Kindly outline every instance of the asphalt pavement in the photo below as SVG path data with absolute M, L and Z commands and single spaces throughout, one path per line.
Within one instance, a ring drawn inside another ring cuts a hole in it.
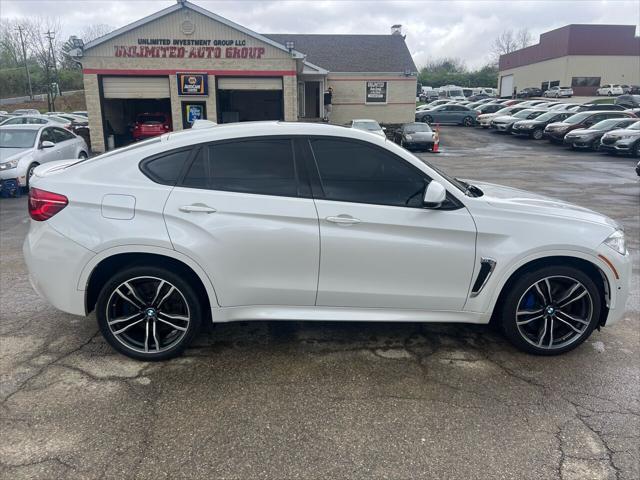
M 508 185 L 560 198 L 603 212 L 624 224 L 635 263 L 632 291 L 625 320 L 595 332 L 583 346 L 563 356 L 542 358 L 519 353 L 489 327 L 440 324 L 253 322 L 220 325 L 202 334 L 182 358 L 155 364 L 136 362 L 114 353 L 97 332 L 95 317 L 83 318 L 60 313 L 31 291 L 20 248 L 28 227 L 25 198 L 0 200 L 0 479 L 152 479 L 204 478 L 227 479 L 427 478 L 442 479 L 638 479 L 640 475 L 640 291 L 638 269 L 640 230 L 640 187 L 632 159 L 570 151 L 558 146 L 462 127 L 444 127 L 441 133 L 443 153 L 419 155 L 457 176 Z

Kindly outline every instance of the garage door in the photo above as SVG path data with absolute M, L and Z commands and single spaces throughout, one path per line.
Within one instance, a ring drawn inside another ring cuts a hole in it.
M 169 77 L 124 77 L 104 77 L 102 80 L 104 98 L 133 99 L 149 99 L 170 98 Z
M 507 75 L 501 77 L 500 88 L 500 97 L 511 97 L 513 93 L 513 75 Z
M 241 78 L 218 78 L 218 90 L 283 90 L 282 82 L 282 78 L 248 78 L 245 77 Z

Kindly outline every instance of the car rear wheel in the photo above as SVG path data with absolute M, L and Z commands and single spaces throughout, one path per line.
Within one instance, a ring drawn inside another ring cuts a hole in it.
M 463 124 L 465 127 L 469 127 L 473 125 L 474 122 L 472 117 L 468 116 L 463 119 Z
M 581 270 L 567 266 L 550 266 L 526 272 L 511 285 L 502 307 L 502 328 L 507 339 L 518 348 L 526 352 L 539 355 L 555 355 L 569 351 L 578 346 L 588 338 L 600 321 L 601 303 L 601 292 L 592 279 Z
M 532 138 L 535 140 L 541 140 L 543 137 L 543 130 L 539 128 L 536 128 L 532 133 Z
M 429 124 L 433 122 L 433 117 L 432 117 L 429 115 L 425 115 L 423 118 L 423 122 L 427 123 Z
M 96 314 L 99 326 L 104 337 L 113 348 L 131 358 L 148 361 L 156 361 L 168 359 L 180 355 L 191 342 L 199 329 L 203 315 L 200 301 L 192 286 L 177 274 L 163 268 L 150 266 L 134 266 L 118 273 L 106 282 L 99 295 L 96 306 Z

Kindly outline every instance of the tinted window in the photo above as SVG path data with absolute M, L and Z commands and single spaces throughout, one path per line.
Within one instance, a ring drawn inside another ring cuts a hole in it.
M 144 173 L 155 182 L 168 185 L 175 185 L 185 164 L 191 152 L 189 149 L 171 152 L 161 156 L 157 156 L 143 162 L 141 168 Z
M 196 159 L 191 166 L 182 185 L 191 187 L 258 194 L 286 196 L 298 196 L 297 178 L 292 150 L 291 141 L 286 139 L 245 140 L 240 141 L 220 143 L 211 145 L 205 150 L 205 154 Z
M 399 206 L 421 206 L 423 190 L 427 182 L 423 176 L 403 160 L 382 149 L 359 142 L 331 139 L 316 139 L 311 142 L 322 185 L 326 198 L 332 200 Z
M 56 140 L 53 133 L 53 129 L 51 128 L 45 128 L 42 132 L 40 139 L 41 142 L 46 141 L 50 141 L 56 144 Z
M 65 130 L 57 128 L 53 128 L 55 141 L 57 143 L 73 139 L 74 135 L 71 133 Z

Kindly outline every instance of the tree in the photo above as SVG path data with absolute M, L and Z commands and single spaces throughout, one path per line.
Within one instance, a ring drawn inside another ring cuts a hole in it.
M 530 32 L 527 28 L 523 28 L 515 32 L 511 28 L 504 31 L 493 41 L 492 52 L 496 60 L 497 61 L 501 55 L 504 55 L 520 49 L 525 48 L 532 43 L 532 36 Z
M 85 27 L 85 28 L 80 35 L 76 35 L 76 37 L 81 39 L 85 44 L 109 33 L 116 28 L 107 24 L 95 24 Z M 71 36 L 61 47 L 61 49 L 59 57 L 63 68 L 68 69 L 79 69 L 80 65 L 68 54 L 74 48 Z
M 24 59 L 23 58 L 19 34 L 17 30 L 17 23 L 14 21 L 6 19 L 0 19 L 0 68 L 16 68 L 23 64 Z

